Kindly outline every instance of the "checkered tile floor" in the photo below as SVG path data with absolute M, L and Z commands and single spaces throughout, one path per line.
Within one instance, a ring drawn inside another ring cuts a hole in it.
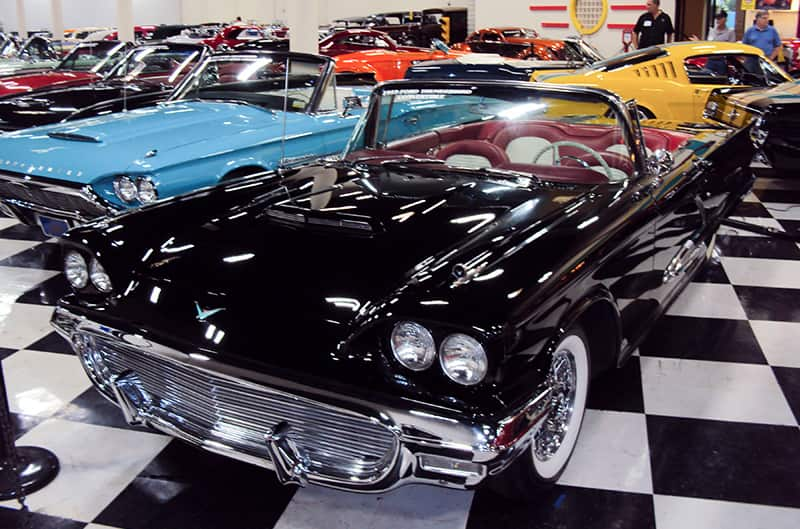
M 271 473 L 196 450 L 158 434 L 125 426 L 117 410 L 93 390 L 75 358 L 47 324 L 53 304 L 67 287 L 57 272 L 60 260 L 56 244 L 8 219 L 0 219 L 0 349 L 19 445 L 39 445 L 50 449 L 61 458 L 62 472 L 51 485 L 27 498 L 31 513 L 22 513 L 13 501 L 0 506 L 0 526 L 67 529 L 112 527 L 128 529 L 278 528 L 519 528 L 798 529 L 800 518 L 800 245 L 724 229 L 720 238 L 721 263 L 709 266 L 682 295 L 628 364 L 594 383 L 581 439 L 568 469 L 555 489 L 531 495 L 529 504 L 511 504 L 487 491 L 465 492 L 410 486 L 382 496 L 355 495 L 316 488 L 297 490 L 279 486 Z M 762 179 L 737 213 L 751 221 L 785 230 L 800 230 L 800 181 Z

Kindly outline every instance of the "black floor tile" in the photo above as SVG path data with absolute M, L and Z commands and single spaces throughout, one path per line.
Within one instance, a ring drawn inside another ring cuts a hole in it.
M 796 418 L 800 423 L 800 368 L 778 367 L 772 367 L 781 388 Z
M 49 243 L 45 242 L 0 261 L 0 266 L 9 266 L 60 271 L 63 266 L 60 246 L 56 243 Z
M 56 414 L 57 418 L 79 422 L 125 429 L 142 430 L 142 428 L 130 426 L 126 423 L 119 408 L 104 397 L 93 387 L 88 389 L 69 403 Z
M 800 249 L 795 242 L 771 237 L 758 237 L 721 235 L 717 239 L 717 244 L 723 256 L 732 257 L 746 257 L 770 259 L 779 259 L 800 260 Z
M 721 263 L 708 262 L 697 274 L 692 280 L 693 282 L 708 283 L 730 284 L 730 280 L 727 276 Z
M 794 190 L 770 189 L 754 189 L 753 193 L 758 197 L 760 201 L 765 202 L 800 203 L 800 191 Z
M 93 522 L 125 529 L 183 529 L 224 528 L 229 529 L 261 527 L 268 528 L 274 525 L 293 496 L 295 489 L 280 485 L 273 472 L 195 449 L 177 441 L 172 441 L 123 491 Z
M 9 239 L 35 241 L 45 242 L 49 237 L 43 234 L 40 228 L 32 226 L 28 226 L 23 224 L 17 224 L 6 229 L 0 230 L 0 239 Z
M 0 528 L 5 529 L 81 529 L 86 527 L 86 523 L 28 511 L 23 511 L 17 508 L 0 507 Z
M 754 320 L 789 321 L 800 322 L 800 289 L 787 289 L 746 286 L 734 286 L 736 292 L 748 318 Z
M 778 221 L 787 233 L 798 235 L 800 236 L 800 220 L 778 220 Z
M 17 351 L 16 349 L 1 348 L 0 346 L 0 360 L 1 360 L 9 356 Z
M 655 528 L 654 508 L 651 495 L 617 492 L 575 487 L 556 486 L 549 490 L 531 492 L 527 502 L 513 502 L 497 495 L 488 489 L 480 489 L 474 497 L 466 529 L 495 529 L 499 528 L 520 529 L 640 529 Z
M 647 422 L 654 493 L 791 507 L 800 507 L 800 435 L 800 429 L 794 427 L 654 416 L 647 416 Z
M 731 215 L 733 216 L 750 217 L 771 217 L 771 215 L 764 205 L 757 202 L 741 202 Z
M 18 439 L 23 435 L 43 421 L 45 418 L 17 413 L 12 412 L 10 415 L 15 434 L 15 438 Z
M 587 402 L 587 407 L 594 409 L 644 413 L 644 408 L 639 357 L 631 357 L 621 368 L 613 368 L 592 380 L 590 391 Z
M 639 348 L 641 356 L 732 362 L 740 362 L 762 364 L 767 363 L 756 338 L 748 322 L 736 320 L 674 316 L 662 316 Z
M 55 305 L 60 298 L 71 292 L 71 290 L 63 274 L 59 274 L 41 283 L 32 289 L 26 292 L 17 299 L 17 302 L 23 303 L 43 305 Z
M 54 331 L 24 349 L 32 350 L 56 353 L 69 354 L 73 356 L 74 352 L 71 347 L 64 338 Z

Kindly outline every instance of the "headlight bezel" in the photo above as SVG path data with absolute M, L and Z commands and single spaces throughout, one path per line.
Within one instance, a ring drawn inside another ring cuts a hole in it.
M 66 278 L 71 287 L 78 290 L 86 288 L 88 286 L 90 278 L 89 271 L 89 264 L 81 253 L 75 250 L 69 250 L 65 256 L 63 270 Z M 70 268 L 70 263 L 71 257 L 75 264 L 83 267 L 82 275 L 82 279 L 76 282 L 71 279 Z
M 446 377 L 452 381 L 463 386 L 474 386 L 484 381 L 488 373 L 489 363 L 488 355 L 481 341 L 468 334 L 458 332 L 450 334 L 443 339 L 438 350 L 439 364 Z M 471 368 L 479 374 L 470 378 L 459 378 L 457 373 L 458 365 L 453 363 L 456 359 L 452 360 L 448 363 L 446 349 L 454 340 L 460 340 L 470 345 L 476 356 L 470 360 L 477 364 Z
M 157 185 L 150 176 L 146 175 L 142 176 L 134 176 L 123 174 L 115 177 L 112 183 L 115 197 L 124 204 L 129 205 L 145 205 L 159 200 Z

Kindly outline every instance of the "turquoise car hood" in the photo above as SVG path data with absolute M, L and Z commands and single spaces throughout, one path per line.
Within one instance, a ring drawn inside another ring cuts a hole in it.
M 202 157 L 221 150 L 234 149 L 234 145 L 249 145 L 281 137 L 283 128 L 283 112 L 276 112 L 248 105 L 224 102 L 185 101 L 165 104 L 123 113 L 117 113 L 66 123 L 28 129 L 0 136 L 0 167 L 13 171 L 89 184 L 97 178 L 126 171 L 149 170 Z M 307 118 L 304 114 L 288 112 L 286 122 L 286 132 L 290 137 L 296 123 Z

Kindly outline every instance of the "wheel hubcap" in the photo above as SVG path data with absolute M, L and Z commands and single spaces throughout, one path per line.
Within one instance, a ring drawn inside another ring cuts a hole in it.
M 574 357 L 571 352 L 564 350 L 559 350 L 553 356 L 548 377 L 551 389 L 551 399 L 547 415 L 541 427 L 534 436 L 534 454 L 538 460 L 547 461 L 559 450 L 567 434 L 573 415 L 575 403 L 577 374 Z

